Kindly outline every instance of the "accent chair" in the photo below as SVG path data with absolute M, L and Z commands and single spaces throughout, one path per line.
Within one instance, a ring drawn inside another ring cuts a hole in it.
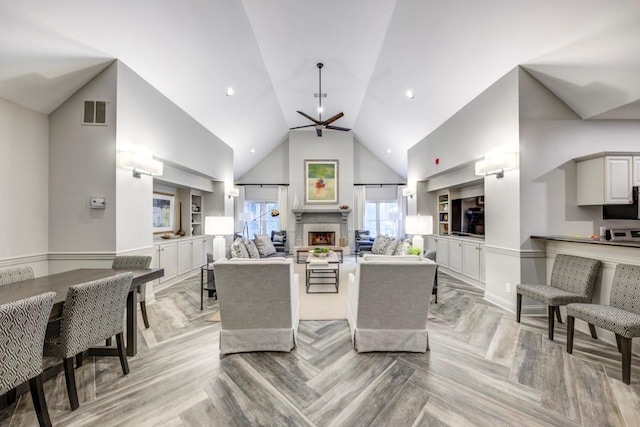
M 436 263 L 423 257 L 415 256 L 383 256 L 365 255 L 357 264 L 355 274 L 349 273 L 349 280 L 347 318 L 350 326 L 352 341 L 357 352 L 388 351 L 425 352 L 429 349 L 428 334 L 426 327 L 429 305 L 436 268 Z
M 233 353 L 261 351 L 276 351 L 289 352 L 296 344 L 299 319 L 299 277 L 294 272 L 292 258 L 249 259 L 240 258 L 218 260 L 214 264 L 214 272 L 221 320 L 220 337 L 220 351 L 222 355 Z
M 567 353 L 573 353 L 573 344 L 575 317 L 588 323 L 615 333 L 618 350 L 622 355 L 622 379 L 625 384 L 630 384 L 632 348 L 632 338 L 640 336 L 640 266 L 623 264 L 617 264 L 615 271 L 610 294 L 610 305 L 575 303 L 567 305 L 568 324 L 567 329 Z
M 433 290 L 431 294 L 435 295 L 435 302 L 437 305 L 438 299 L 438 293 L 437 295 L 438 287 L 437 265 L 436 263 L 436 272 L 434 276 Z M 437 254 L 435 250 L 428 250 L 425 254 L 425 258 L 437 263 Z
M 355 248 L 358 253 L 369 252 L 371 251 L 373 244 L 375 239 L 370 236 L 370 230 L 355 230 Z
M 554 333 L 554 314 L 556 315 L 558 322 L 562 323 L 559 307 L 571 303 L 587 303 L 591 302 L 594 290 L 596 278 L 601 265 L 600 261 L 593 259 L 563 254 L 559 254 L 555 258 L 549 285 L 533 284 L 517 284 L 517 310 L 516 319 L 519 324 L 521 320 L 522 297 L 525 296 L 544 303 L 548 306 L 548 329 L 549 339 L 553 341 Z M 597 338 L 595 327 L 589 324 L 593 338 Z

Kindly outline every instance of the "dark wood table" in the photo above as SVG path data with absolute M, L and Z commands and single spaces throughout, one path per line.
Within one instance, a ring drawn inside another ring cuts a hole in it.
M 2 286 L 0 286 L 0 305 L 52 291 L 57 293 L 51 313 L 50 318 L 56 318 L 61 316 L 68 288 L 74 285 L 99 279 L 127 272 L 126 270 L 100 269 L 78 269 L 71 271 L 50 275 Z M 146 283 L 164 276 L 164 270 L 160 268 L 154 269 L 132 270 L 133 278 L 131 289 L 127 297 L 126 344 L 127 356 L 135 356 L 137 352 L 137 317 L 136 296 L 137 288 Z M 91 349 L 89 354 L 94 356 L 117 355 L 117 350 L 113 348 L 100 347 Z

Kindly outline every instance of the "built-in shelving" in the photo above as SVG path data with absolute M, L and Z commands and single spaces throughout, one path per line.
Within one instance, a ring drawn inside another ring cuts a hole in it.
M 202 214 L 203 204 L 203 200 L 202 196 L 197 194 L 191 193 L 190 217 L 191 229 L 191 235 L 202 235 L 203 233 L 202 225 L 203 219 Z
M 438 234 L 444 235 L 445 234 L 449 234 L 450 226 L 450 202 L 449 193 L 438 195 L 438 203 L 437 207 L 438 215 Z

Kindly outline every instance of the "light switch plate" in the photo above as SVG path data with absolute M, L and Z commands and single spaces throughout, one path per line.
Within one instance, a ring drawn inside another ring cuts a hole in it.
M 88 200 L 88 207 L 92 209 L 105 209 L 106 199 L 103 197 L 90 197 Z

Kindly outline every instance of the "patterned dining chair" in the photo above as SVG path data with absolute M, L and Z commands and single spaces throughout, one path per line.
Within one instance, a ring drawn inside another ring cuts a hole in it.
M 624 384 L 630 384 L 632 345 L 632 338 L 640 336 L 640 266 L 623 264 L 617 264 L 615 271 L 610 294 L 610 305 L 576 303 L 567 305 L 568 322 L 567 327 L 567 352 L 572 354 L 573 348 L 574 327 L 575 317 L 588 323 L 615 333 L 618 350 L 622 355 L 622 376 Z
M 33 279 L 34 277 L 33 269 L 29 266 L 24 267 L 18 267 L 0 270 L 0 285 L 5 285 L 27 280 Z
M 85 351 L 91 346 L 112 336 L 116 336 L 117 349 L 124 375 L 128 374 L 129 370 L 123 338 L 124 326 L 124 316 L 127 298 L 133 278 L 133 274 L 129 272 L 69 287 L 63 309 L 61 321 L 49 322 L 46 333 L 44 349 L 44 355 L 54 357 L 62 358 L 71 409 L 75 411 L 79 406 L 73 362 L 75 356 Z
M 2 305 L 0 307 L 0 361 L 0 394 L 14 391 L 12 400 L 15 401 L 15 391 L 17 386 L 29 380 L 33 403 L 40 426 L 51 426 L 50 419 L 43 389 L 42 374 L 43 347 L 45 332 L 50 315 L 56 293 L 50 292 Z
M 119 270 L 132 270 L 149 269 L 152 260 L 151 256 L 116 256 L 113 261 L 112 269 Z M 137 292 L 144 324 L 146 329 L 150 328 L 148 319 L 145 300 L 146 294 L 146 283 L 138 288 Z

